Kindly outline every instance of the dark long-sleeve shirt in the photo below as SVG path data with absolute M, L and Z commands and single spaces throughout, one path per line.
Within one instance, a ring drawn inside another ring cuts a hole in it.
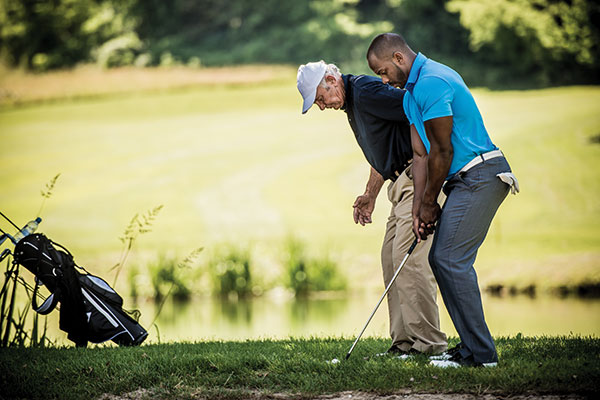
M 409 161 L 412 157 L 409 122 L 404 112 L 403 105 L 404 90 L 394 88 L 385 84 L 378 78 L 365 75 L 342 75 L 346 93 L 346 100 L 343 109 L 347 114 L 348 120 L 358 143 L 370 165 L 385 179 L 396 179 L 397 173 L 401 173 L 407 166 Z

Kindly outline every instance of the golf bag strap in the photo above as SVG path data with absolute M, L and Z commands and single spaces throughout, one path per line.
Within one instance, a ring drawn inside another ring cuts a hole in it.
M 50 243 L 58 247 L 64 251 L 73 261 L 73 265 L 89 274 L 89 272 L 84 268 L 78 265 L 74 262 L 74 258 L 68 249 L 62 245 L 56 242 L 49 239 Z
M 62 249 L 67 254 L 72 258 L 74 258 L 73 257 L 69 250 L 67 249 L 62 245 L 50 239 L 48 239 L 50 243 Z
M 38 306 L 37 301 L 38 291 L 41 281 L 37 275 L 34 282 L 36 282 L 32 296 L 32 307 L 34 311 L 42 315 L 46 315 L 53 311 L 57 305 L 59 296 L 52 293 L 49 297 L 45 299 L 41 306 Z M 39 265 L 42 255 L 43 257 L 44 246 L 40 245 L 38 251 L 38 262 L 36 268 L 36 275 L 39 274 Z M 52 253 L 49 254 L 52 256 Z M 54 260 L 55 262 L 58 260 Z
M 52 293 L 49 297 L 45 299 L 41 306 L 37 306 L 37 297 L 39 285 L 39 282 L 36 278 L 36 283 L 32 297 L 32 306 L 34 311 L 42 315 L 46 315 L 53 311 L 56 307 L 58 303 L 59 295 L 58 297 L 59 288 L 56 293 Z

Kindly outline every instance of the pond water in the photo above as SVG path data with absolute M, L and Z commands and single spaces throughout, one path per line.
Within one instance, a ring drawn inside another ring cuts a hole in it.
M 158 307 L 154 301 L 138 302 L 135 306 L 132 300 L 125 300 L 126 307 L 139 309 L 142 314 L 140 322 L 150 333 L 146 343 L 215 340 L 277 339 L 293 337 L 340 337 L 353 338 L 358 335 L 382 293 L 361 292 L 328 298 L 297 300 L 284 295 L 269 295 L 245 301 L 223 301 L 212 298 L 198 298 L 189 302 L 166 301 L 156 321 L 157 329 L 151 325 Z M 519 333 L 529 336 L 554 335 L 576 335 L 600 337 L 600 299 L 563 298 L 547 296 L 532 298 L 524 296 L 506 297 L 496 297 L 484 294 L 483 300 L 486 317 L 490 330 L 494 336 L 513 336 Z M 387 304 L 384 300 L 366 331 L 365 336 L 388 337 L 388 315 Z M 48 322 L 49 336 L 59 344 L 70 344 L 65 333 L 58 330 L 58 312 L 52 312 Z M 442 330 L 449 336 L 458 336 L 445 309 L 441 304 L 440 313 Z
M 344 297 L 300 300 L 291 299 L 284 296 L 266 296 L 246 301 L 221 301 L 209 298 L 199 299 L 188 303 L 166 302 L 156 321 L 159 329 L 149 327 L 158 307 L 151 301 L 137 305 L 143 315 L 141 322 L 150 332 L 149 342 L 163 341 L 238 340 L 264 338 L 278 338 L 319 336 L 353 337 L 359 333 L 382 294 L 369 292 L 349 295 Z M 524 335 L 567 335 L 572 334 L 600 336 L 600 299 L 590 299 L 547 297 L 530 298 L 525 296 L 507 297 L 502 298 L 484 295 L 483 299 L 486 318 L 493 336 Z M 364 335 L 388 337 L 388 306 L 384 300 Z M 440 311 L 442 329 L 450 336 L 457 336 L 446 310 L 442 305 Z

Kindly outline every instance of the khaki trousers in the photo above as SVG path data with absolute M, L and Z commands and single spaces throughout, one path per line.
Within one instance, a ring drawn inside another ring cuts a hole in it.
M 437 292 L 436 282 L 428 261 L 428 255 L 433 241 L 431 237 L 419 243 L 410 256 L 387 295 L 392 343 L 404 351 L 414 350 L 425 353 L 439 353 L 445 351 L 447 347 L 446 335 L 440 330 L 438 306 L 436 302 Z M 391 212 L 387 224 L 381 253 L 384 281 L 386 288 L 397 268 L 406 254 L 415 237 L 412 231 L 412 206 L 414 189 L 409 166 L 397 179 L 388 186 L 388 198 L 392 204 Z

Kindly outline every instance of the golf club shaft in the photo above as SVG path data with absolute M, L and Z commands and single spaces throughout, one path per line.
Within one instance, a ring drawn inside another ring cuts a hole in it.
M 7 217 L 4 213 L 0 212 L 0 215 L 5 219 L 18 230 L 22 229 L 20 228 Z
M 348 352 L 346 356 L 346 360 L 349 358 L 353 350 L 363 334 L 374 315 L 396 279 L 405 263 L 412 252 L 416 246 L 418 242 L 416 238 L 415 238 L 407 253 L 397 269 L 395 273 L 378 302 L 362 330 L 354 342 L 352 346 Z

